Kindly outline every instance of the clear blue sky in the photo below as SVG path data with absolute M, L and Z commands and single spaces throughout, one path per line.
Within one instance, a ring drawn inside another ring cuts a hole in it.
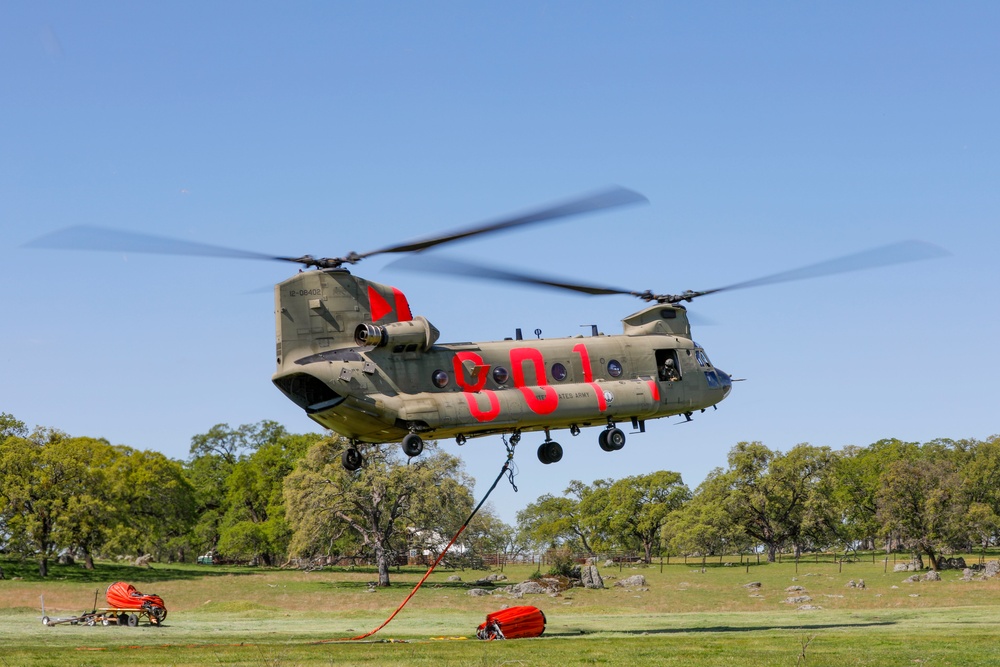
M 650 204 L 460 244 L 449 252 L 510 267 L 658 292 L 707 289 L 904 239 L 932 241 L 953 253 L 946 259 L 707 297 L 690 308 L 712 324 L 694 330 L 715 363 L 743 381 L 720 407 L 683 426 L 661 419 L 613 455 L 599 450 L 594 429 L 574 438 L 563 432 L 564 460 L 545 467 L 534 456 L 541 435 L 527 435 L 517 456 L 519 493 L 501 486 L 492 502 L 504 520 L 544 492 L 560 493 L 571 479 L 616 478 L 661 469 L 678 470 L 693 489 L 743 439 L 783 450 L 803 441 L 837 448 L 881 439 L 983 438 L 1000 431 L 997 421 L 1000 153 L 1000 5 L 993 2 L 928 3 L 408 2 L 379 3 L 14 2 L 0 5 L 0 272 L 2 300 L 0 409 L 25 421 L 186 459 L 191 438 L 215 425 L 277 420 L 295 432 L 315 431 L 313 423 L 272 386 L 274 337 L 272 285 L 296 269 L 277 263 L 28 249 L 21 244 L 49 231 L 77 224 L 98 225 L 279 254 L 339 255 L 433 234 L 618 183 L 646 194 Z M 591 298 L 400 272 L 379 256 L 356 268 L 361 275 L 399 287 L 448 341 L 489 340 L 541 328 L 545 337 L 575 335 L 590 323 L 611 334 L 641 304 L 624 297 Z M 461 455 L 483 491 L 504 461 L 499 437 L 444 448 Z

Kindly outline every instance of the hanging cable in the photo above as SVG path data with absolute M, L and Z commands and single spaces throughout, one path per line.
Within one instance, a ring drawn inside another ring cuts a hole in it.
M 514 473 L 512 469 L 515 445 L 517 441 L 512 438 L 513 442 L 509 445 L 504 437 L 504 444 L 507 450 L 507 457 L 500 472 L 484 496 L 449 542 L 413 589 L 392 614 L 379 626 L 365 634 L 349 638 L 322 640 L 314 643 L 326 643 L 342 641 L 356 641 L 365 639 L 375 634 L 388 625 L 405 606 L 421 587 L 472 520 L 495 489 L 502 478 L 509 473 L 509 481 L 515 492 L 518 488 L 514 484 Z

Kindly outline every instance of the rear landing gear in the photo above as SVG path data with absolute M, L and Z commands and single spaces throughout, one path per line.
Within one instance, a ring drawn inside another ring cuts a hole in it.
M 352 445 L 342 453 L 342 464 L 345 469 L 352 472 L 357 470 L 363 465 L 363 458 L 359 450 Z
M 404 454 L 411 458 L 419 455 L 423 452 L 424 444 L 422 438 L 418 435 L 414 433 L 408 433 L 403 439 L 401 444 Z

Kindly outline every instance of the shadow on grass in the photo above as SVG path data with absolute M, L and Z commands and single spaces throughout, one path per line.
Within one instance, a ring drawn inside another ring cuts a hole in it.
M 718 626 L 637 630 L 609 630 L 604 632 L 610 634 L 634 636 L 639 635 L 667 635 L 689 633 L 743 633 L 776 630 L 793 630 L 797 631 L 862 628 L 891 626 L 897 623 L 890 621 L 880 621 L 876 622 L 852 623 L 827 623 L 783 625 L 729 626 Z M 593 632 L 579 631 L 580 632 L 545 633 L 545 637 L 576 637 L 587 634 L 597 634 Z
M 94 570 L 87 570 L 81 564 L 63 565 L 53 562 L 49 563 L 49 575 L 43 578 L 39 575 L 37 561 L 0 560 L 0 565 L 7 580 L 18 579 L 29 582 L 102 583 L 106 585 L 108 581 L 127 581 L 131 583 L 145 583 L 172 580 L 194 580 L 209 577 L 233 575 L 250 575 L 260 571 L 252 568 L 245 568 L 210 566 L 155 564 L 148 568 L 125 564 L 96 562 Z

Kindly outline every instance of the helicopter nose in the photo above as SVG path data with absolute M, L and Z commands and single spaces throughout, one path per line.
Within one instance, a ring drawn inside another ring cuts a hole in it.
M 715 371 L 719 379 L 719 382 L 723 389 L 723 398 L 728 396 L 732 389 L 732 379 L 730 375 L 720 369 L 716 368 Z

